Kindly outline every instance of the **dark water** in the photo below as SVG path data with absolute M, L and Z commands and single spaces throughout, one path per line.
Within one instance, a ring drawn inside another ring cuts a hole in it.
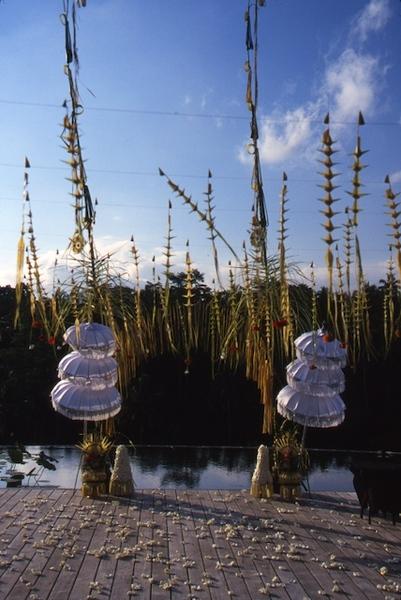
M 252 473 L 256 462 L 257 448 L 239 447 L 204 447 L 138 446 L 130 450 L 132 470 L 136 488 L 181 488 L 204 489 L 249 489 Z M 309 474 L 309 484 L 312 491 L 354 491 L 352 480 L 353 475 L 348 468 L 354 457 L 375 457 L 377 453 L 349 453 L 345 452 L 310 450 L 311 468 Z M 41 450 L 58 460 L 56 471 L 45 471 L 41 480 L 42 484 L 48 484 L 68 488 L 80 487 L 79 473 L 80 451 L 72 446 L 63 447 L 49 446 L 27 446 L 30 453 L 37 454 Z M 6 449 L 0 452 L 0 464 L 2 475 L 9 467 Z M 24 465 L 17 465 L 18 470 L 28 473 L 36 464 L 28 459 Z M 4 486 L 6 482 L 1 482 L 0 486 Z

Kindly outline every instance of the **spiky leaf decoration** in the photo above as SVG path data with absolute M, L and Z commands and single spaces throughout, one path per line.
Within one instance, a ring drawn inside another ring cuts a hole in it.
M 353 203 L 351 209 L 353 216 L 353 224 L 356 228 L 358 225 L 358 216 L 361 211 L 360 203 L 360 199 L 367 194 L 361 191 L 362 185 L 360 178 L 360 172 L 367 166 L 361 163 L 361 157 L 369 151 L 363 150 L 361 144 L 361 138 L 359 134 L 359 126 L 364 124 L 362 113 L 359 113 L 358 124 L 358 131 L 356 145 L 353 154 L 354 160 L 352 166 L 353 175 L 352 182 L 352 191 L 347 192 L 353 199 Z
M 387 187 L 385 191 L 388 209 L 387 214 L 389 214 L 391 218 L 391 223 L 388 224 L 391 229 L 391 233 L 387 235 L 393 239 L 391 246 L 395 249 L 399 280 L 401 281 L 401 222 L 399 218 L 401 214 L 400 203 L 396 198 L 401 194 L 393 191 L 391 184 L 390 177 L 386 176 L 385 182 L 387 183 Z
M 324 206 L 323 210 L 319 211 L 327 218 L 323 224 L 326 234 L 323 239 L 327 247 L 325 257 L 328 274 L 328 290 L 330 299 L 333 288 L 333 277 L 334 257 L 332 247 L 337 240 L 333 238 L 332 233 L 336 228 L 333 223 L 333 217 L 337 214 L 333 209 L 333 204 L 339 200 L 333 197 L 333 192 L 338 186 L 334 185 L 333 180 L 338 174 L 333 171 L 334 163 L 331 156 L 337 151 L 333 149 L 334 143 L 331 137 L 329 127 L 324 132 L 322 138 L 322 148 L 320 150 L 324 157 L 320 162 L 324 165 L 324 171 L 320 173 L 322 174 L 325 182 L 319 186 L 326 192 L 321 199 Z

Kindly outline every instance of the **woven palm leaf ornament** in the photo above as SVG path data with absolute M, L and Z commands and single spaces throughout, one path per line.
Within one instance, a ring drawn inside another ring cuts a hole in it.
M 395 273 L 395 269 L 392 251 L 392 246 L 390 243 L 389 248 L 389 257 L 387 263 L 387 267 L 385 284 L 383 302 L 383 327 L 385 351 L 389 352 L 395 331 L 397 331 L 394 326 L 395 320 L 395 299 L 397 295 L 397 284 L 396 286 L 397 279 Z
M 174 339 L 173 329 L 171 321 L 171 305 L 170 280 L 172 273 L 172 268 L 174 265 L 172 261 L 173 256 L 172 245 L 172 241 L 174 237 L 172 234 L 172 204 L 169 199 L 168 204 L 167 233 L 165 246 L 163 251 L 164 263 L 163 261 L 165 281 L 164 286 L 160 288 L 160 300 L 164 323 L 171 351 L 176 351 Z
M 290 298 L 288 276 L 288 270 L 286 258 L 286 240 L 288 236 L 288 229 L 287 225 L 288 219 L 287 215 L 288 211 L 288 200 L 287 196 L 288 190 L 287 183 L 288 179 L 287 174 L 283 171 L 282 178 L 282 186 L 280 196 L 279 241 L 278 245 L 279 265 L 280 293 L 280 318 L 273 323 L 273 327 L 280 332 L 285 356 L 290 356 L 292 350 L 293 334 L 293 323 Z
M 360 127 L 365 125 L 364 117 L 360 111 L 359 113 L 357 123 L 357 136 L 355 148 L 352 155 L 353 155 L 354 159 L 352 166 L 353 175 L 352 182 L 353 187 L 351 192 L 347 192 L 353 199 L 353 203 L 351 207 L 351 211 L 353 215 L 353 223 L 354 227 L 358 227 L 358 216 L 361 211 L 360 203 L 360 199 L 367 194 L 361 190 L 363 184 L 361 183 L 360 174 L 362 170 L 367 167 L 361 161 L 361 157 L 369 151 L 367 150 L 363 150 L 361 144 Z
M 16 307 L 14 319 L 14 328 L 16 328 L 18 324 L 20 316 L 20 306 L 21 304 L 23 283 L 25 250 L 25 236 L 26 202 L 29 197 L 28 187 L 29 179 L 28 169 L 30 168 L 29 160 L 25 157 L 25 166 L 22 199 L 22 218 L 20 235 L 17 247 L 17 257 L 16 280 L 15 290 L 16 302 Z
M 24 188 L 23 195 L 25 207 L 25 214 L 24 219 L 28 236 L 27 245 L 25 249 L 25 258 L 28 274 L 26 281 L 28 289 L 30 304 L 30 309 L 32 321 L 32 325 L 39 324 L 46 336 L 47 340 L 52 339 L 49 320 L 47 316 L 46 303 L 46 296 L 40 264 L 39 255 L 33 223 L 33 216 L 30 196 L 28 187 L 29 183 L 28 169 L 30 168 L 30 161 L 25 157 Z M 22 250 L 21 237 L 19 241 L 18 252 Z M 20 254 L 17 259 L 20 260 Z
M 255 2 L 251 4 L 250 0 L 245 14 L 246 36 L 245 42 L 246 48 L 246 59 L 244 67 L 247 74 L 247 80 L 245 100 L 250 114 L 250 141 L 248 145 L 248 151 L 253 161 L 253 168 L 251 182 L 251 186 L 253 193 L 253 205 L 251 227 L 251 242 L 255 261 L 267 266 L 267 233 L 268 221 L 262 175 L 258 141 L 259 135 L 257 117 L 258 99 L 258 6 L 264 6 L 264 2 Z
M 71 194 L 74 200 L 75 229 L 70 241 L 70 248 L 74 255 L 82 255 L 82 261 L 88 261 L 87 277 L 89 286 L 96 290 L 98 283 L 97 255 L 93 237 L 93 228 L 95 221 L 95 209 L 89 189 L 80 139 L 79 126 L 79 117 L 83 111 L 78 86 L 79 61 L 77 52 L 76 29 L 76 5 L 66 0 L 63 5 L 64 11 L 60 17 L 65 31 L 65 55 L 66 59 L 64 70 L 68 83 L 70 101 L 63 102 L 66 111 L 63 121 L 63 129 L 60 137 L 64 144 L 68 157 L 65 161 L 70 167 L 71 171 L 69 179 L 71 183 Z M 87 244 L 87 255 L 85 248 Z
M 390 217 L 391 221 L 388 225 L 390 229 L 388 236 L 392 239 L 389 248 L 389 258 L 386 279 L 386 283 L 384 303 L 384 330 L 386 346 L 388 351 L 393 335 L 393 331 L 398 337 L 400 330 L 399 326 L 400 322 L 400 317 L 397 318 L 397 325 L 395 328 L 394 315 L 394 300 L 397 294 L 397 284 L 400 285 L 401 281 L 401 223 L 400 218 L 401 212 L 400 207 L 400 203 L 397 199 L 400 194 L 393 191 L 390 178 L 388 174 L 385 179 L 387 186 L 385 193 L 388 209 L 387 213 Z M 395 273 L 395 264 L 397 271 L 397 277 Z M 395 260 L 394 262 L 393 251 L 395 254 Z
M 336 163 L 332 160 L 333 154 L 337 152 L 334 148 L 334 142 L 331 136 L 329 126 L 322 135 L 322 147 L 320 150 L 324 157 L 320 161 L 324 167 L 322 174 L 325 182 L 319 186 L 326 192 L 321 199 L 324 206 L 323 210 L 320 211 L 327 220 L 322 224 L 326 234 L 323 239 L 326 245 L 326 250 L 325 259 L 328 275 L 328 313 L 331 309 L 330 304 L 333 291 L 333 272 L 334 264 L 333 245 L 337 240 L 333 238 L 333 232 L 336 228 L 333 223 L 333 217 L 338 213 L 333 210 L 333 204 L 339 200 L 333 197 L 333 192 L 338 186 L 333 183 L 334 178 L 339 175 L 332 170 Z M 324 120 L 325 124 L 329 125 L 329 114 L 327 114 Z
M 336 331 L 340 338 L 348 346 L 349 339 L 350 317 L 349 299 L 345 291 L 344 276 L 344 268 L 340 256 L 338 245 L 336 245 L 336 259 L 337 281 L 338 290 L 335 296 L 335 318 L 334 320 Z
M 346 286 L 348 297 L 351 293 L 351 266 L 353 262 L 353 228 L 354 226 L 352 217 L 350 215 L 350 211 L 349 207 L 345 207 L 345 215 L 346 219 L 343 228 L 343 245 L 345 268 L 345 272 Z
M 355 259 L 355 292 L 352 297 L 352 303 L 351 307 L 352 315 L 352 347 L 351 354 L 354 367 L 355 367 L 361 355 L 369 356 L 371 352 L 371 343 L 368 300 L 366 288 L 366 280 L 364 274 L 361 249 L 358 235 L 359 219 L 359 214 L 362 210 L 360 203 L 361 198 L 367 195 L 362 189 L 363 185 L 361 182 L 360 172 L 367 166 L 361 162 L 361 157 L 369 151 L 363 150 L 360 133 L 360 129 L 365 123 L 363 115 L 359 112 L 357 120 L 357 132 L 355 148 L 353 154 L 354 160 L 352 166 L 353 177 L 352 178 L 352 191 L 347 193 L 353 198 L 353 202 L 350 211 L 352 218 Z
M 206 197 L 206 203 L 207 225 L 209 232 L 209 240 L 211 241 L 212 249 L 216 278 L 221 289 L 223 286 L 220 275 L 219 262 L 218 257 L 218 253 L 216 243 L 217 236 L 215 228 L 215 219 L 213 211 L 214 211 L 215 207 L 212 203 L 214 198 L 213 194 L 212 179 L 212 174 L 209 169 L 208 174 L 207 191 L 204 193 Z
M 398 272 L 398 278 L 401 283 L 401 223 L 400 218 L 401 212 L 400 207 L 400 203 L 397 199 L 400 194 L 393 191 L 389 175 L 387 175 L 385 179 L 387 186 L 385 193 L 387 201 L 387 206 L 388 210 L 386 214 L 390 215 L 391 221 L 388 225 L 392 231 L 387 235 L 392 238 L 391 245 L 396 254 L 396 261 Z

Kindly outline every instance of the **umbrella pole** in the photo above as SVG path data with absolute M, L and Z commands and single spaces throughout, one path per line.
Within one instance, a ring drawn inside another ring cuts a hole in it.
M 87 422 L 88 421 L 84 420 L 83 431 L 83 435 L 84 439 L 86 438 L 87 434 Z
M 306 433 L 307 425 L 305 422 L 303 429 L 302 437 L 301 442 L 301 447 L 303 448 L 305 447 L 305 443 Z

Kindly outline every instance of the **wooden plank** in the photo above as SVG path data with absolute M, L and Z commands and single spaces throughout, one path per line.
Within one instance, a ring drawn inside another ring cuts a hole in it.
M 69 553 L 84 554 L 85 550 L 76 543 L 79 526 L 79 519 L 76 514 L 79 510 L 81 498 L 80 493 L 73 490 L 67 490 L 60 498 L 60 502 L 49 508 L 48 513 L 43 521 L 36 543 L 36 554 L 38 563 L 38 571 L 42 570 L 42 575 L 38 577 L 34 585 L 34 593 L 41 599 L 47 598 L 51 593 L 54 585 L 62 570 L 62 561 L 66 563 L 66 568 L 71 568 L 72 559 L 65 555 Z
M 106 544 L 108 535 L 107 528 L 113 526 L 114 506 L 102 499 L 96 499 L 82 498 L 82 508 L 78 523 L 80 531 L 78 538 L 79 544 L 83 539 L 86 552 L 81 555 L 75 554 L 69 561 L 71 571 L 64 564 L 61 569 L 49 596 L 49 600 L 64 600 L 69 597 L 74 598 L 86 598 L 92 591 L 98 591 L 96 584 L 96 575 L 100 560 L 98 550 Z
M 132 562 L 131 558 L 127 558 L 123 561 L 118 559 L 122 552 L 132 546 L 133 536 L 132 519 L 130 519 L 129 508 L 130 504 L 128 500 L 116 498 L 109 498 L 107 505 L 108 506 L 106 527 L 107 535 L 104 545 L 98 548 L 99 560 L 98 566 L 95 577 L 98 586 L 92 590 L 96 597 L 98 591 L 101 596 L 110 597 L 115 578 L 117 564 L 123 562 L 128 564 L 130 576 L 132 571 Z M 110 514 L 110 505 L 114 506 L 115 510 L 113 518 Z M 129 586 L 128 584 L 125 589 L 125 596 Z
M 227 600 L 227 583 L 224 574 L 221 570 L 216 570 L 216 557 L 212 547 L 213 542 L 213 538 L 211 534 L 209 520 L 211 519 L 210 514 L 206 511 L 211 510 L 208 500 L 208 493 L 203 491 L 192 492 L 192 501 L 190 505 L 190 511 L 192 519 L 192 523 L 194 539 L 197 543 L 197 550 L 202 571 L 201 583 L 201 587 L 212 600 Z M 207 507 L 205 511 L 204 504 Z
M 185 599 L 191 597 L 191 589 L 189 583 L 191 579 L 191 574 L 186 562 L 186 553 L 183 528 L 184 528 L 184 522 L 181 503 L 178 497 L 179 493 L 175 490 L 165 489 L 165 500 L 167 523 L 167 530 L 169 550 L 169 570 L 168 575 L 175 583 L 171 592 L 171 597 L 175 599 Z
M 140 546 L 138 546 L 139 540 L 139 528 L 138 524 L 142 519 L 142 510 L 144 502 L 142 491 L 136 490 L 135 495 L 131 502 L 127 506 L 127 516 L 126 521 L 130 529 L 130 534 L 127 540 L 129 545 L 137 548 L 133 558 L 123 558 L 116 560 L 110 596 L 110 600 L 121 600 L 124 598 L 129 598 L 128 592 L 141 592 L 142 586 L 140 556 L 142 551 Z M 126 544 L 121 538 L 121 549 Z
M 194 490 L 179 490 L 177 493 L 177 500 L 178 512 L 180 513 L 183 550 L 182 564 L 185 568 L 187 573 L 187 579 L 190 597 L 194 597 L 198 598 L 201 593 L 207 598 L 211 598 L 209 587 L 206 583 L 207 579 L 205 578 L 206 568 L 203 556 L 201 555 L 201 551 L 197 534 L 196 524 L 201 522 L 202 517 L 198 507 L 199 493 Z
M 231 555 L 230 563 L 234 562 L 234 574 L 246 589 L 250 597 L 258 596 L 261 590 L 266 590 L 267 578 L 276 574 L 270 562 L 262 572 L 258 567 L 255 560 L 256 556 L 256 537 L 248 529 L 245 515 L 238 511 L 236 501 L 241 493 L 224 491 L 209 492 L 215 507 L 215 514 L 218 515 L 217 504 L 224 516 L 220 521 L 220 526 L 216 533 L 218 534 L 218 548 L 223 545 L 221 555 L 224 551 L 227 558 Z M 281 588 L 276 590 L 278 598 L 288 598 L 287 592 Z M 229 547 L 232 553 L 226 551 Z M 238 596 L 240 589 L 236 590 Z
M 0 598 L 6 600 L 28 600 L 30 594 L 44 600 L 84 600 L 87 596 L 120 600 L 131 596 L 149 600 L 186 600 L 191 597 L 208 600 L 226 600 L 231 597 L 243 600 L 260 600 L 269 593 L 281 600 L 319 599 L 323 592 L 331 593 L 336 580 L 345 597 L 356 599 L 379 598 L 392 593 L 376 587 L 392 581 L 401 586 L 401 561 L 400 528 L 383 519 L 368 526 L 367 520 L 359 520 L 355 495 L 330 492 L 303 498 L 295 505 L 277 500 L 262 502 L 242 492 L 232 491 L 169 490 L 137 491 L 133 501 L 111 499 L 87 500 L 78 491 L 35 488 L 6 490 L 0 497 L 4 510 L 0 517 L 2 560 L 22 555 L 0 569 Z M 333 554 L 332 562 L 344 564 L 346 571 L 323 567 Z M 379 565 L 389 567 L 388 577 L 379 575 Z M 159 585 L 171 579 L 174 583 L 170 590 Z
M 51 509 L 63 500 L 63 491 L 55 489 L 51 494 L 43 495 L 38 489 L 31 488 L 30 493 L 21 497 L 15 509 L 18 516 L 12 525 L 17 533 L 8 546 L 7 553 L 12 562 L 1 578 L 2 584 L 1 590 L 5 598 L 19 600 L 28 597 L 34 587 L 38 577 L 35 573 L 41 569 L 40 558 L 36 550 L 36 543 L 39 538 L 43 520 Z
M 269 557 L 274 556 L 273 547 L 267 545 L 261 522 L 263 515 L 247 492 L 239 492 L 235 493 L 227 492 L 221 492 L 222 497 L 228 499 L 227 510 L 236 515 L 241 527 L 242 548 L 241 557 L 242 569 L 245 580 L 253 596 L 261 589 L 266 593 L 271 593 L 281 598 L 298 598 L 303 599 L 307 594 L 303 586 L 294 582 L 294 576 L 286 567 L 285 560 L 273 560 Z M 247 574 L 255 570 L 261 580 L 255 591 L 255 583 L 251 589 L 252 580 L 248 579 Z
M 317 554 L 320 560 L 315 565 L 316 569 L 325 564 L 328 566 L 333 579 L 337 580 L 341 589 L 352 597 L 369 598 L 377 594 L 376 584 L 372 584 L 367 577 L 360 577 L 352 574 L 359 572 L 362 566 L 356 550 L 358 531 L 356 527 L 351 531 L 347 531 L 346 527 L 347 520 L 352 518 L 353 513 L 340 512 L 341 518 L 336 520 L 332 502 L 325 504 L 316 504 L 312 506 L 303 506 L 299 512 L 298 521 L 300 532 L 309 543 L 315 545 Z M 347 532 L 349 542 L 353 541 L 350 550 L 341 540 L 345 532 Z M 365 571 L 365 576 L 371 574 Z M 344 564 L 344 570 L 340 568 Z
M 339 503 L 337 507 L 342 511 L 338 513 L 335 504 L 325 505 L 317 502 L 311 509 L 316 518 L 322 522 L 328 522 L 330 527 L 330 533 L 335 543 L 332 549 L 333 554 L 339 556 L 338 560 L 343 560 L 348 568 L 348 573 L 360 573 L 359 577 L 353 577 L 353 582 L 368 596 L 377 593 L 377 585 L 381 585 L 385 582 L 379 572 L 380 566 L 386 566 L 386 560 L 390 558 L 392 552 L 398 552 L 398 558 L 401 562 L 399 546 L 389 546 L 389 537 L 385 529 L 381 530 L 364 524 L 355 513 L 345 513 Z M 327 540 L 322 539 L 322 545 Z M 394 571 L 392 575 L 398 575 Z
M 164 600 L 172 594 L 174 580 L 170 577 L 170 564 L 169 545 L 166 510 L 166 499 L 164 490 L 152 490 L 153 506 L 150 510 L 152 517 L 152 521 L 157 525 L 152 528 L 151 565 L 151 574 L 153 581 L 151 589 L 151 600 Z

